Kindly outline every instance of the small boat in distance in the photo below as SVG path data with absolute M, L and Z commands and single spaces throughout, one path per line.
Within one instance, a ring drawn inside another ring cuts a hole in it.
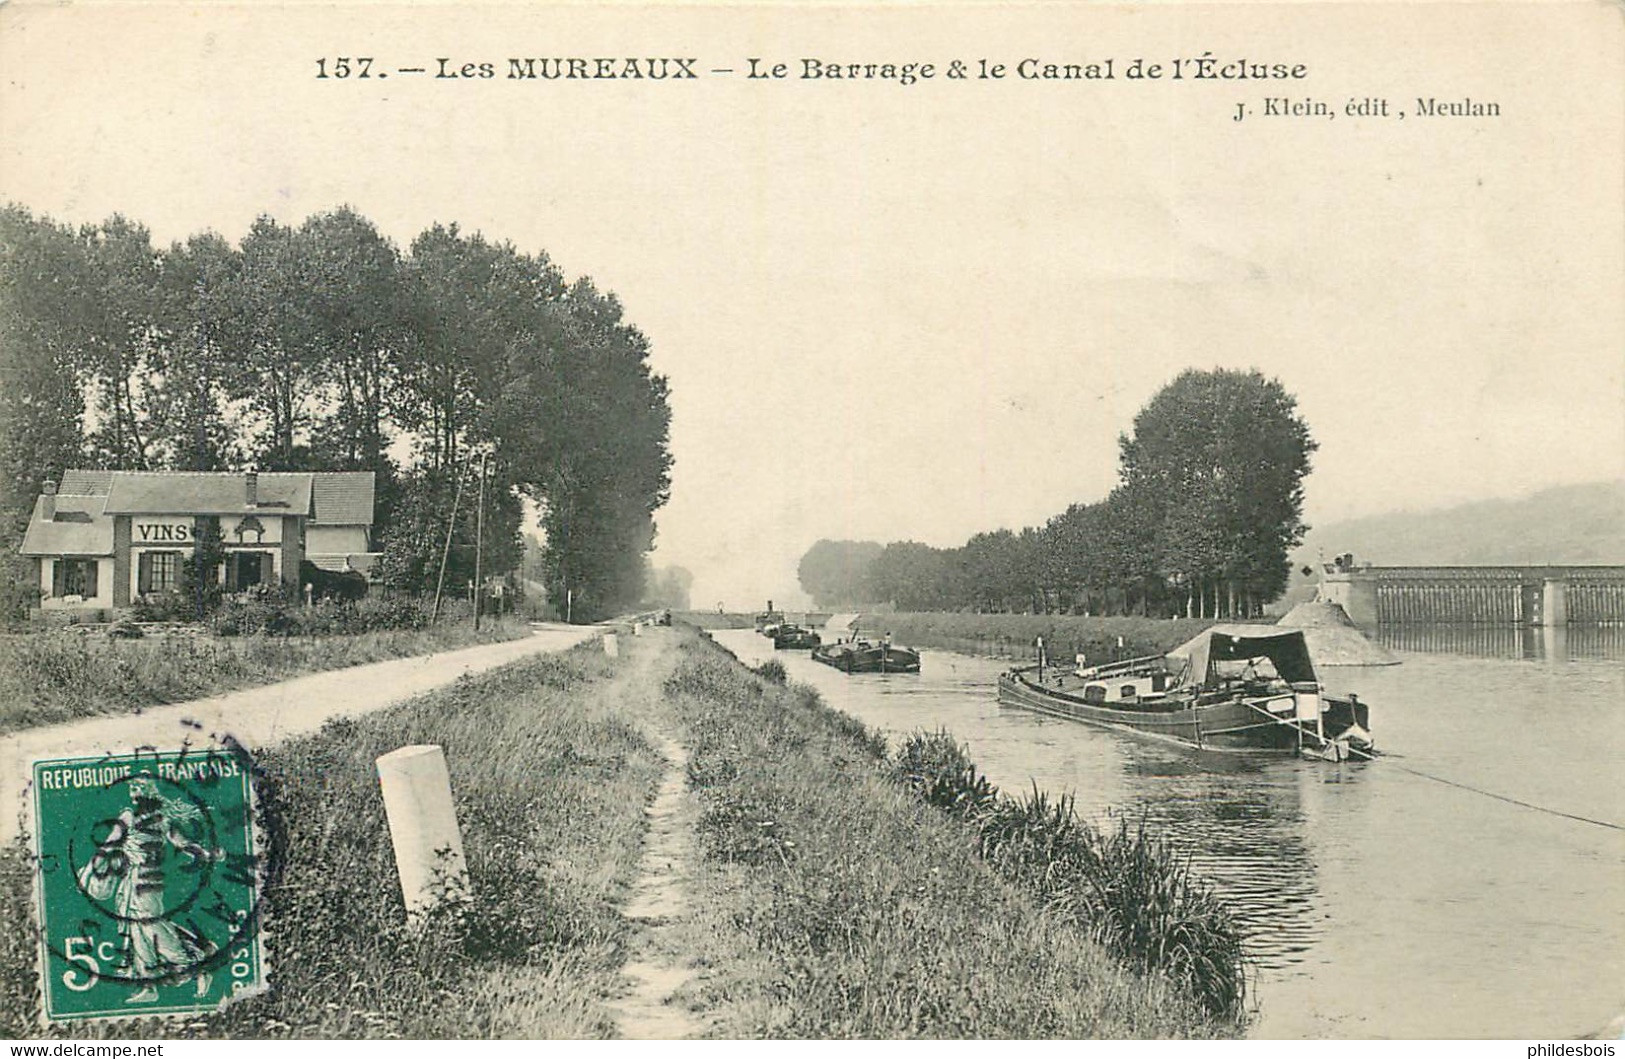
M 799 649 L 816 648 L 822 643 L 821 638 L 817 632 L 799 625 L 787 623 L 777 626 L 772 634 L 772 638 L 775 649 Z
M 855 637 L 814 648 L 811 655 L 813 659 L 848 673 L 918 673 L 920 669 L 920 653 L 915 649 L 893 645 L 888 638 L 876 641 Z
M 773 602 L 768 600 L 766 611 L 755 614 L 753 618 L 755 631 L 764 636 L 773 637 L 776 631 L 786 620 L 785 614 L 774 609 Z
M 1296 753 L 1332 761 L 1369 760 L 1374 754 L 1368 707 L 1353 695 L 1338 699 L 1327 695 L 1317 676 L 1302 631 L 1265 626 L 1223 625 L 1211 628 L 1165 656 L 1153 656 L 1076 669 L 1038 664 L 1010 669 L 999 678 L 999 702 L 1039 712 L 1213 751 Z

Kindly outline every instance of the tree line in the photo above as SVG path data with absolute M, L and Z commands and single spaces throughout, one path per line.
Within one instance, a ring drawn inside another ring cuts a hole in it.
M 886 604 L 905 610 L 1119 614 L 1207 617 L 1252 617 L 1286 588 L 1290 571 L 1289 551 L 1303 540 L 1302 487 L 1316 445 L 1284 386 L 1256 371 L 1187 370 L 1155 395 L 1134 419 L 1132 434 L 1119 435 L 1119 484 L 1100 502 L 1074 504 L 1039 526 L 979 533 L 957 548 L 936 548 L 919 542 L 819 541 L 803 555 L 798 571 L 801 586 L 821 609 Z
M 657 511 L 669 492 L 667 383 L 648 364 L 649 342 L 625 317 L 619 299 L 584 278 L 569 280 L 548 257 L 435 223 L 402 250 L 349 207 L 317 214 L 294 227 L 262 215 L 236 245 L 211 232 L 157 247 L 144 227 L 123 217 L 74 228 L 9 205 L 0 212 L 0 552 L 13 560 L 42 481 L 70 466 L 133 470 L 371 470 L 378 484 L 375 530 L 383 580 L 404 591 L 433 591 L 453 506 L 458 509 L 446 581 L 459 586 L 472 576 L 477 473 L 484 476 L 484 569 L 512 570 L 522 561 L 523 497 L 537 505 L 546 541 L 535 568 L 555 601 L 573 596 L 577 617 L 607 613 L 639 597 Z

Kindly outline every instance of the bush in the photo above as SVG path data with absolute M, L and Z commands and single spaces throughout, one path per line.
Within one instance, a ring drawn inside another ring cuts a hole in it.
M 0 627 L 10 628 L 19 626 L 26 622 L 30 610 L 39 606 L 41 594 L 38 585 L 38 576 L 33 560 L 21 556 L 5 554 L 0 556 Z
M 777 659 L 769 659 L 754 668 L 754 672 L 771 683 L 782 686 L 787 683 L 788 676 L 784 665 Z
M 220 636 L 270 635 L 281 636 L 314 636 L 352 634 L 387 630 L 408 631 L 426 628 L 430 623 L 430 604 L 412 597 L 371 595 L 350 602 L 328 596 L 306 607 L 276 586 L 260 585 L 246 592 L 226 597 L 208 622 L 210 629 Z
M 294 607 L 279 586 L 257 585 L 247 591 L 225 597 L 217 609 L 206 619 L 211 631 L 222 636 L 254 635 L 259 634 L 286 635 L 294 624 L 288 612 Z
M 132 604 L 134 619 L 140 622 L 167 622 L 184 623 L 204 620 L 220 606 L 223 595 L 218 585 L 209 585 L 201 600 L 192 592 L 175 590 L 161 593 L 150 593 L 136 598 Z
M 353 571 L 334 572 L 323 569 L 308 560 L 300 562 L 300 586 L 310 585 L 314 600 L 335 599 L 343 601 L 360 600 L 368 594 L 368 583 L 361 574 Z
M 998 797 L 997 788 L 975 769 L 966 749 L 943 729 L 933 733 L 916 732 L 905 741 L 896 754 L 895 767 L 907 786 L 929 804 L 949 811 L 958 816 L 969 818 L 976 817 L 991 807 Z

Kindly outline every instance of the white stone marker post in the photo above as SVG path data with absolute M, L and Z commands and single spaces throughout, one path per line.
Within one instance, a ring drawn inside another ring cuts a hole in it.
M 614 633 L 606 633 L 603 638 L 603 646 L 605 655 L 612 658 L 618 657 L 618 636 Z
M 449 773 L 442 747 L 436 745 L 406 746 L 379 757 L 376 761 L 408 922 L 412 922 L 448 897 L 468 897 L 467 870 L 449 782 Z

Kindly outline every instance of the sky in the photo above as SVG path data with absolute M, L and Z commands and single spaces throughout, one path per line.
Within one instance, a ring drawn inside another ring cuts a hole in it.
M 671 386 L 673 479 L 653 561 L 691 570 L 696 605 L 800 604 L 795 562 L 819 538 L 960 544 L 974 532 L 1039 524 L 1071 503 L 1100 500 L 1116 480 L 1117 437 L 1154 393 L 1186 368 L 1257 368 L 1286 386 L 1319 444 L 1305 492 L 1308 522 L 1527 494 L 1547 486 L 1625 477 L 1625 55 L 1618 12 L 1594 3 L 1111 7 L 1078 5 L 718 6 L 67 5 L 14 3 L 0 9 L 0 198 L 76 224 L 123 212 L 167 242 L 208 228 L 237 240 L 262 212 L 288 223 L 348 203 L 403 246 L 430 224 L 453 222 L 535 252 L 619 295 Z M 694 81 L 517 81 L 504 78 L 508 57 L 695 57 Z M 1258 82 L 1126 79 L 1133 57 L 1159 62 L 1205 54 L 1306 67 L 1302 80 Z M 807 57 L 826 62 L 933 62 L 936 74 L 916 84 L 800 78 Z M 1020 59 L 1080 63 L 1115 59 L 1112 81 L 1027 81 L 1014 72 Z M 318 79 L 316 59 L 365 55 L 388 79 Z M 1499 117 L 1423 118 L 1417 98 L 1497 103 Z M 1266 116 L 1267 98 L 1327 103 L 1335 116 Z M 434 78 L 441 60 L 492 63 L 496 78 Z M 1005 78 L 947 78 L 954 59 L 1005 63 Z M 747 58 L 787 63 L 788 78 L 746 80 Z M 1363 99 L 1388 99 L 1387 119 L 1347 113 Z

